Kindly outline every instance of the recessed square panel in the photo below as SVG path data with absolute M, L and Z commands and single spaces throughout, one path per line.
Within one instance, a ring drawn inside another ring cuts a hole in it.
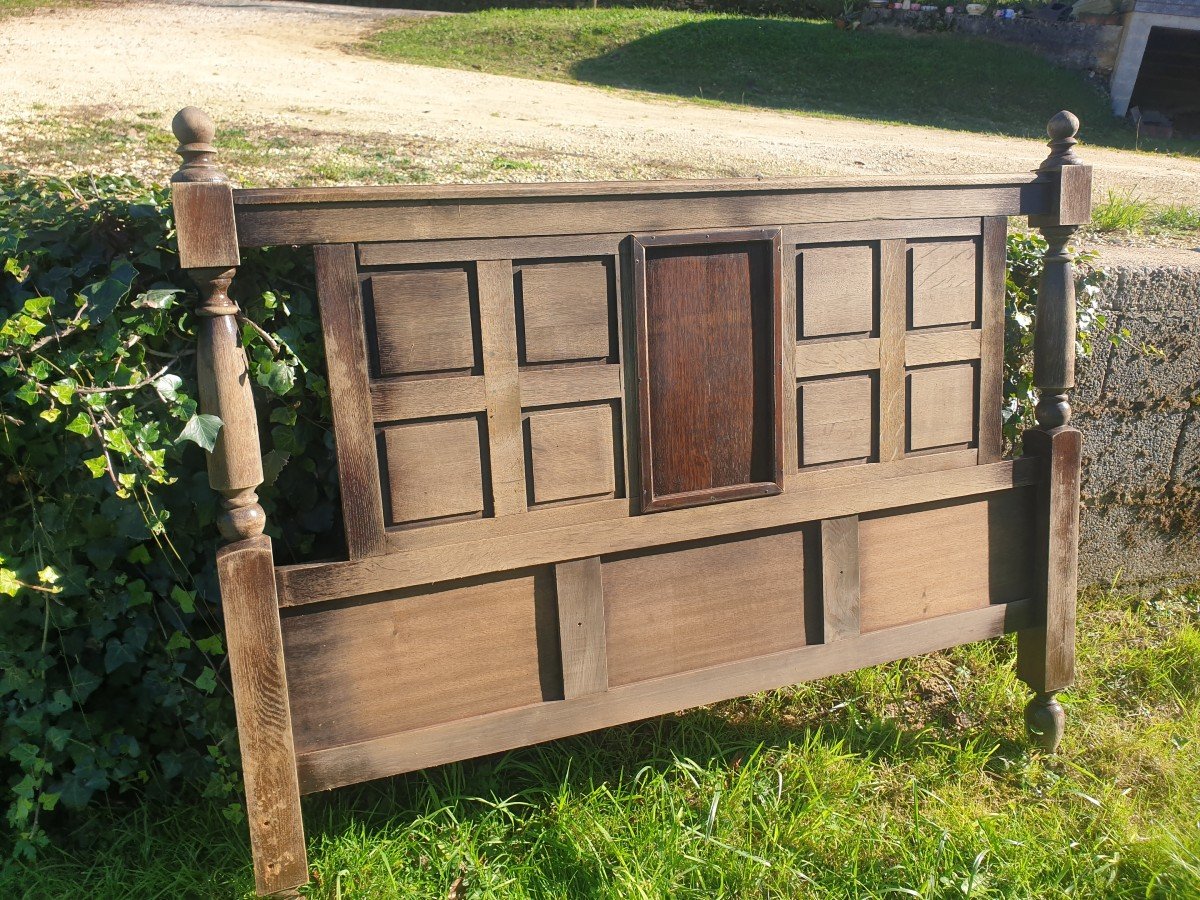
M 616 486 L 613 417 L 612 407 L 607 405 L 543 411 L 529 414 L 526 422 L 531 474 L 530 503 L 537 504 L 588 497 L 612 495 Z
M 802 337 L 870 333 L 874 326 L 874 253 L 871 246 L 862 245 L 843 247 L 822 247 L 803 250 L 801 258 L 800 327 Z
M 383 432 L 386 457 L 386 478 L 393 524 L 406 523 L 482 513 L 485 505 L 482 482 L 479 425 L 475 417 L 449 421 L 407 424 L 387 428 Z
M 372 276 L 370 280 L 375 319 L 379 369 L 382 375 L 467 370 L 475 365 L 475 344 L 471 314 L 468 276 L 465 270 L 430 270 L 405 272 Z
M 524 362 L 543 362 L 607 358 L 610 353 L 610 281 L 608 267 L 600 261 L 524 266 L 519 277 L 523 312 Z
M 908 372 L 908 387 L 909 450 L 918 450 L 967 444 L 975 440 L 975 402 L 976 368 L 969 363 L 920 369 Z
M 940 242 L 914 244 L 911 248 L 911 327 L 916 328 L 942 325 L 973 323 L 976 319 L 976 244 L 971 241 L 944 241 Z
M 871 375 L 805 382 L 799 390 L 801 466 L 825 463 L 870 459 L 873 451 L 874 415 L 874 390 Z

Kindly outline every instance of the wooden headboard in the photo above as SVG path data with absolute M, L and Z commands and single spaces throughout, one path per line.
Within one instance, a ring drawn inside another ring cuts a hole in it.
M 210 480 L 225 502 L 219 564 L 259 891 L 291 890 L 307 879 L 298 795 L 594 729 L 1014 631 L 1019 632 L 1019 672 L 1036 693 L 1027 715 L 1031 729 L 1051 748 L 1063 729 L 1055 693 L 1072 678 L 1080 435 L 1068 425 L 1074 349 L 1073 287 L 1065 243 L 1090 213 L 1090 170 L 1073 155 L 1077 120 L 1063 112 L 1050 121 L 1051 155 L 1037 172 L 1003 176 L 235 190 L 215 166 L 212 122 L 192 107 L 175 117 L 184 162 L 173 185 L 181 261 L 202 287 L 199 359 L 202 407 L 225 423 L 210 458 Z M 330 388 L 348 559 L 276 568 L 255 492 L 262 479 L 256 418 L 228 289 L 244 247 L 312 244 Z M 1038 429 L 1025 435 L 1023 459 L 1004 459 L 1001 428 L 1007 217 L 1027 216 L 1049 239 L 1037 315 Z

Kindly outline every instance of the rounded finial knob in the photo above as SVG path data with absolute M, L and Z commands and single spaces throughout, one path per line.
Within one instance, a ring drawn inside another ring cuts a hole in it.
M 178 111 L 174 117 L 171 124 L 172 130 L 181 147 L 198 144 L 210 145 L 215 136 L 215 124 L 208 114 L 197 107 L 189 106 Z
M 196 107 L 190 106 L 179 110 L 172 120 L 172 130 L 179 143 L 177 152 L 184 162 L 172 178 L 172 182 L 224 182 L 228 179 L 217 167 L 215 162 L 216 150 L 212 143 L 216 130 L 214 122 L 207 113 Z
M 1060 141 L 1077 136 L 1080 125 L 1080 121 L 1077 116 L 1065 109 L 1052 116 L 1047 125 L 1047 133 L 1052 141 Z

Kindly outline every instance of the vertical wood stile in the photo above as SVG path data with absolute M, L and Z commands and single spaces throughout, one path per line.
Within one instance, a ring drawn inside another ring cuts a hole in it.
M 797 403 L 797 376 L 796 371 L 798 298 L 797 269 L 797 251 L 795 243 L 781 240 L 780 257 L 776 262 L 782 278 L 780 332 L 777 338 L 781 343 L 782 381 L 782 411 L 784 458 L 784 487 L 794 478 L 799 468 L 799 429 Z
M 1057 209 L 1031 220 L 1043 232 L 1048 244 L 1038 295 L 1035 340 L 1034 380 L 1038 389 L 1037 428 L 1024 435 L 1025 453 L 1042 458 L 1043 476 L 1038 488 L 1039 503 L 1037 524 L 1039 625 L 1018 634 L 1018 674 L 1036 693 L 1026 710 L 1026 723 L 1038 742 L 1048 750 L 1055 750 L 1064 730 L 1064 712 L 1054 693 L 1073 683 L 1077 576 L 1081 444 L 1081 434 L 1069 425 L 1071 411 L 1067 392 L 1074 386 L 1076 313 L 1073 270 L 1067 244 L 1088 213 L 1088 202 L 1077 195 L 1080 185 L 1090 183 L 1089 175 L 1064 177 L 1064 169 L 1081 165 L 1073 151 L 1079 121 L 1065 110 L 1051 119 L 1047 129 L 1051 154 L 1038 170 L 1057 184 Z
M 492 495 L 494 513 L 497 517 L 527 512 L 526 491 L 513 279 L 511 260 L 482 260 L 477 263 L 477 282 L 479 303 Z
M 556 564 L 555 571 L 560 647 L 562 665 L 564 700 L 607 690 L 608 684 L 605 612 L 600 557 L 592 557 Z
M 222 497 L 222 512 L 217 520 L 222 534 L 230 543 L 219 551 L 217 559 L 231 677 L 238 722 L 256 885 L 259 894 L 291 893 L 308 880 L 307 865 L 271 540 L 263 534 L 266 518 L 255 493 L 263 478 L 257 423 L 246 356 L 239 342 L 237 306 L 227 294 L 239 260 L 231 187 L 215 163 L 214 124 L 203 111 L 190 107 L 181 110 L 171 123 L 184 164 L 172 179 L 181 263 L 201 288 L 201 300 L 195 311 L 198 319 L 197 373 L 201 412 L 219 417 L 223 424 L 208 459 L 209 483 Z
M 857 637 L 860 633 L 859 516 L 847 516 L 820 521 L 823 625 L 823 642 L 829 643 L 848 638 Z
M 368 373 L 366 369 L 365 332 L 363 311 L 353 246 L 348 244 L 314 246 L 317 285 L 331 399 L 341 500 L 348 552 L 351 559 L 381 554 L 386 548 L 378 449 L 373 425 Z
M 1003 445 L 1001 409 L 1003 386 L 1005 291 L 1007 220 L 1003 217 L 985 217 L 982 224 L 981 337 L 979 379 L 978 443 L 980 464 L 1001 460 Z
M 905 337 L 907 325 L 907 242 L 902 239 L 888 239 L 880 241 L 879 286 L 879 325 L 880 347 L 879 396 L 879 462 L 893 462 L 903 457 L 905 446 Z

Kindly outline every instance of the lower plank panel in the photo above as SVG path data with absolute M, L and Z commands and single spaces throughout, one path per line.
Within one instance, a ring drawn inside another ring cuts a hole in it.
M 995 605 L 865 634 L 825 645 L 814 645 L 623 686 L 569 700 L 535 704 L 379 738 L 297 754 L 301 791 L 310 793 L 518 747 L 693 707 L 997 636 L 1033 625 L 1031 602 L 1023 599 L 1004 605 Z

